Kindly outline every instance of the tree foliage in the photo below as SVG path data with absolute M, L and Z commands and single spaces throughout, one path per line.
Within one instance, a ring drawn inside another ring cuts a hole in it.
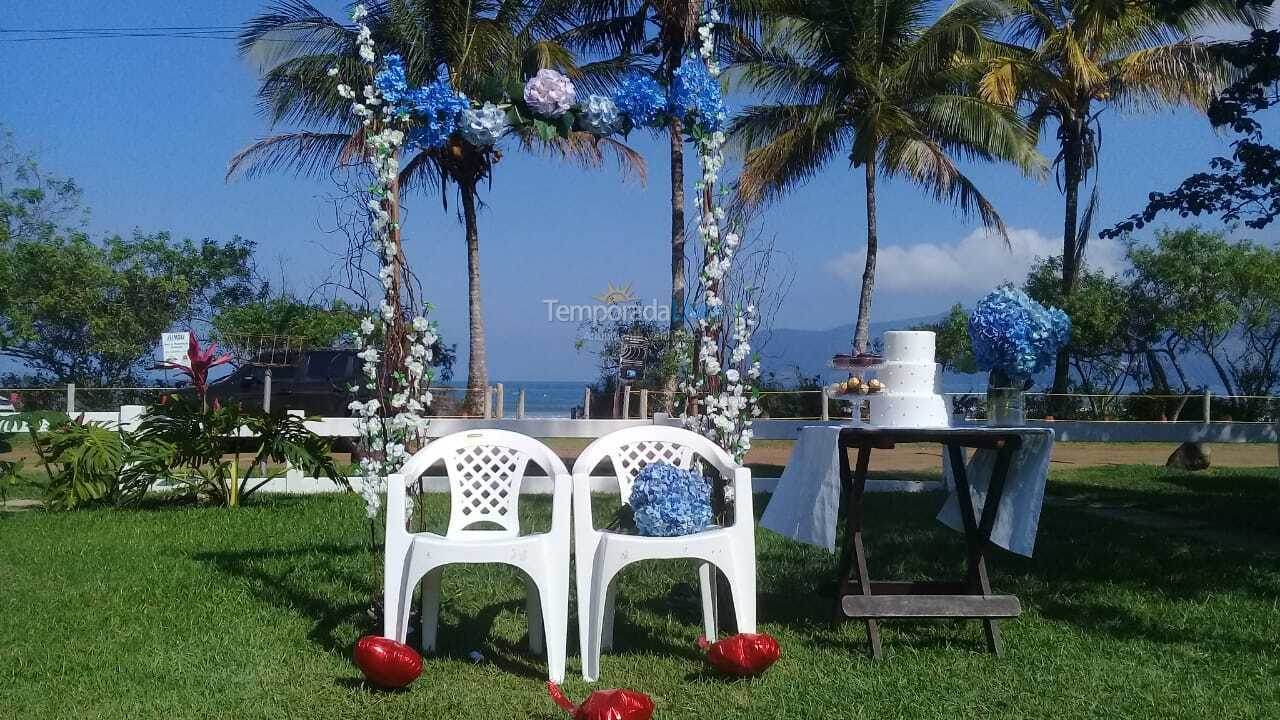
M 969 312 L 960 303 L 956 303 L 950 309 L 946 316 L 935 322 L 914 326 L 912 330 L 930 331 L 935 333 L 935 358 L 942 366 L 944 370 L 963 373 L 978 373 L 977 362 L 973 352 L 968 329 Z
M 255 295 L 252 242 L 236 237 L 229 241 L 174 239 L 168 232 L 136 232 L 130 237 L 112 236 L 96 241 L 71 220 L 84 215 L 75 181 L 44 176 L 34 161 L 17 153 L 9 143 L 0 157 L 0 229 L 0 354 L 23 362 L 43 380 L 101 386 L 132 382 L 162 333 L 175 325 L 206 320 L 219 308 L 246 301 Z
M 1280 101 L 1280 30 L 1255 30 L 1249 40 L 1229 46 L 1223 55 L 1242 75 L 1226 89 L 1209 106 L 1209 120 L 1216 129 L 1228 128 L 1239 137 L 1232 144 L 1232 156 L 1211 158 L 1208 171 L 1194 174 L 1170 192 L 1152 192 L 1145 209 L 1101 233 L 1101 237 L 1113 237 L 1142 228 L 1162 213 L 1175 212 L 1181 216 L 1218 215 L 1226 222 L 1244 221 L 1245 226 L 1257 229 L 1267 227 L 1280 213 L 1280 149 L 1263 142 L 1263 127 L 1257 116 Z
M 306 348 L 331 348 L 352 337 L 364 316 L 355 307 L 340 299 L 316 303 L 306 302 L 286 293 L 275 297 L 223 308 L 212 318 L 212 326 L 217 340 L 225 346 L 236 348 L 245 336 L 263 336 L 286 337 Z
M 1189 228 L 1157 232 L 1153 245 L 1133 248 L 1129 254 L 1138 282 L 1147 296 L 1158 299 L 1167 319 L 1167 333 L 1208 358 L 1227 394 L 1256 396 L 1272 394 L 1280 385 L 1280 251 L 1244 240 L 1231 242 L 1224 233 Z

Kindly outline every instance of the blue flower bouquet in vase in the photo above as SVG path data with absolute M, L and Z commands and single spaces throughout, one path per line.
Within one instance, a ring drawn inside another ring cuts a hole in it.
M 978 303 L 969 319 L 969 335 L 978 368 L 990 372 L 987 399 L 987 424 L 993 426 L 1019 426 L 1025 421 L 1023 394 L 1030 387 L 1034 376 L 1049 365 L 1070 339 L 1071 321 L 1062 310 L 1042 305 L 1011 285 L 1005 284 L 991 292 Z

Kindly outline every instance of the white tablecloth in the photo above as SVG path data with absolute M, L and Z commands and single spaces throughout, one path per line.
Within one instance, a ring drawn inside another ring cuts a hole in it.
M 762 516 L 761 526 L 795 540 L 835 551 L 837 543 L 836 527 L 841 494 L 838 449 L 840 426 L 808 426 L 803 428 L 778 485 Z M 1023 436 L 1023 448 L 1016 453 L 1011 464 L 991 540 L 995 544 L 1018 554 L 1030 556 L 1033 550 L 1053 443 L 1052 430 L 1027 429 Z M 991 451 L 978 451 L 966 462 L 976 515 L 980 518 L 996 453 Z M 947 477 L 948 497 L 938 515 L 938 521 L 963 533 L 957 498 L 944 453 L 944 471 Z
M 803 543 L 819 546 L 834 552 L 836 545 L 836 522 L 839 510 L 841 489 L 840 470 L 837 448 L 840 426 L 809 426 L 803 428 L 782 475 L 761 518 L 761 526 Z

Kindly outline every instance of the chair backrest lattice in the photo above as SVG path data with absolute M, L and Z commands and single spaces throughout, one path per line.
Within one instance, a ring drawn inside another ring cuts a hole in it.
M 451 512 L 447 534 L 451 537 L 482 534 L 491 537 L 497 535 L 514 536 L 519 534 L 518 503 L 521 483 L 531 456 L 521 450 L 496 444 L 463 444 L 444 459 L 451 489 Z M 471 527 L 481 523 L 497 524 L 502 530 L 475 530 Z
M 641 440 L 616 446 L 609 454 L 619 485 L 621 499 L 624 504 L 629 502 L 632 486 L 637 476 L 644 467 L 653 463 L 663 463 L 687 470 L 699 470 L 693 448 L 678 442 L 658 440 Z

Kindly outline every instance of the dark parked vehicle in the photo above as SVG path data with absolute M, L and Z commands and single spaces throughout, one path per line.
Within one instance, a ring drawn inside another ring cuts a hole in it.
M 349 389 L 354 385 L 360 384 L 363 379 L 361 368 L 363 364 L 353 349 L 303 351 L 289 365 L 269 367 L 247 363 L 231 374 L 210 384 L 208 397 L 223 403 L 236 402 L 246 409 L 261 409 L 263 405 L 266 374 L 269 368 L 271 373 L 271 408 L 276 409 L 300 410 L 309 416 L 339 417 L 350 415 L 348 405 L 356 396 Z

